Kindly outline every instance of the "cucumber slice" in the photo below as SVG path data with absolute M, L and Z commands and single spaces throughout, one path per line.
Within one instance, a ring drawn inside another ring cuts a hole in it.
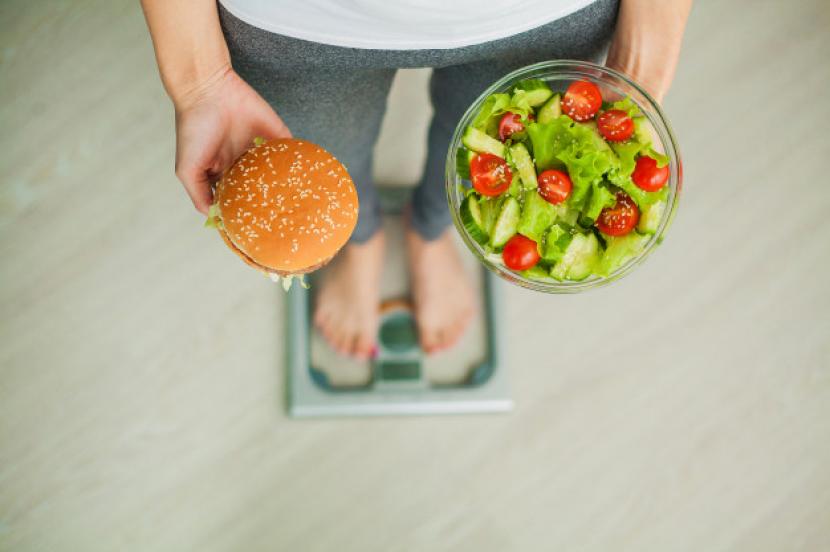
M 529 153 L 525 145 L 521 143 L 516 143 L 509 148 L 510 154 L 515 165 L 518 170 L 524 189 L 529 190 L 536 190 L 538 186 L 536 174 L 534 165 Z
M 552 96 L 543 106 L 539 108 L 537 115 L 537 121 L 542 124 L 548 123 L 561 116 L 561 96 L 557 93 Z
M 510 186 L 507 193 L 511 196 L 519 199 L 522 194 L 522 186 L 521 179 L 519 175 L 514 173 L 512 179 Z
M 561 260 L 568 246 L 572 240 L 574 235 L 569 228 L 562 224 L 557 223 L 552 225 L 545 237 L 544 244 L 541 250 L 541 256 L 543 260 L 550 262 L 555 262 Z
M 473 127 L 468 127 L 462 137 L 462 142 L 466 147 L 475 152 L 484 153 L 490 153 L 499 157 L 505 158 L 506 149 L 503 143 L 491 137 L 484 132 Z
M 516 234 L 520 213 L 520 207 L 518 201 L 514 198 L 508 197 L 504 202 L 491 234 L 490 245 L 495 248 L 502 247 L 512 236 Z
M 641 116 L 633 117 L 635 131 L 634 132 L 634 139 L 638 142 L 647 146 L 654 144 L 660 144 L 660 141 L 654 128 L 645 116 Z
M 460 207 L 460 216 L 462 223 L 469 234 L 475 241 L 481 244 L 486 244 L 488 240 L 488 236 L 483 226 L 481 210 L 478 200 L 472 195 L 465 198 Z
M 632 232 L 624 236 L 618 237 L 606 237 L 607 246 L 605 251 L 597 268 L 597 273 L 603 276 L 609 275 L 624 265 L 631 259 L 638 255 L 650 240 L 650 236 L 646 235 L 642 235 L 636 232 Z
M 474 152 L 463 147 L 459 147 L 456 156 L 456 169 L 458 176 L 464 180 L 470 180 L 470 164 L 475 154 Z
M 543 104 L 554 94 L 545 81 L 538 79 L 528 79 L 519 82 L 515 85 L 511 103 L 518 107 L 536 107 Z
M 556 214 L 555 220 L 566 224 L 570 226 L 575 226 L 578 221 L 580 213 L 578 209 L 568 207 L 568 201 L 554 206 Z
M 560 260 L 556 263 L 551 271 L 551 276 L 557 280 L 564 280 L 568 278 L 568 273 L 572 265 L 574 265 L 580 255 L 583 248 L 588 240 L 586 234 L 576 233 L 573 237 L 566 249 Z
M 527 270 L 519 272 L 521 275 L 529 279 L 534 280 L 541 280 L 543 281 L 552 279 L 548 270 L 547 270 L 538 264 Z
M 600 259 L 599 246 L 599 242 L 593 233 L 587 235 L 567 272 L 568 279 L 578 281 L 585 279 L 592 273 L 594 268 Z
M 492 232 L 501 209 L 501 206 L 504 200 L 503 196 L 499 197 L 491 198 L 482 197 L 479 201 L 481 216 L 482 226 L 487 236 L 492 235 Z
M 532 239 L 538 243 L 543 237 L 545 232 L 555 220 L 556 216 L 556 210 L 554 206 L 543 199 L 539 193 L 534 189 L 525 191 L 523 198 L 523 204 L 517 228 L 517 232 Z
M 599 131 L 596 121 L 591 120 L 586 122 L 576 123 L 579 125 L 588 129 L 593 133 L 592 136 L 594 143 L 598 150 L 611 152 L 613 151 L 611 147 L 608 143 L 602 136 Z
M 646 206 L 641 213 L 641 216 L 637 228 L 638 231 L 645 234 L 652 234 L 656 233 L 662 220 L 667 204 L 665 200 L 661 200 Z

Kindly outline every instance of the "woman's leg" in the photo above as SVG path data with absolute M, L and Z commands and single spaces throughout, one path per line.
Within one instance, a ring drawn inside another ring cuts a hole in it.
M 384 248 L 378 198 L 371 176 L 372 153 L 386 106 L 386 97 L 395 73 L 395 67 L 377 63 L 375 52 L 336 48 L 281 36 L 250 26 L 231 15 L 220 6 L 220 16 L 235 70 L 275 109 L 295 137 L 307 139 L 322 146 L 336 156 L 347 168 L 355 184 L 360 204 L 358 222 L 350 242 L 327 268 L 316 290 L 314 322 L 331 346 L 343 353 L 365 358 L 371 355 L 377 334 L 380 280 Z

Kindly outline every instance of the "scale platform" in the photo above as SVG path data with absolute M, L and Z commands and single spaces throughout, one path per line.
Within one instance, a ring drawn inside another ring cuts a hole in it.
M 427 356 L 418 345 L 417 332 L 406 297 L 408 287 L 403 254 L 403 235 L 400 211 L 408 196 L 408 189 L 381 189 L 388 249 L 387 262 L 390 268 L 385 275 L 381 293 L 385 299 L 381 308 L 381 321 L 378 337 L 378 354 L 373 361 L 360 361 L 342 356 L 330 349 L 312 326 L 314 280 L 309 291 L 295 284 L 287 294 L 286 315 L 288 413 L 295 417 L 401 415 L 504 412 L 512 408 L 506 371 L 501 362 L 502 346 L 498 325 L 502 321 L 499 279 L 470 258 L 467 277 L 479 289 L 479 314 L 459 344 L 450 351 Z

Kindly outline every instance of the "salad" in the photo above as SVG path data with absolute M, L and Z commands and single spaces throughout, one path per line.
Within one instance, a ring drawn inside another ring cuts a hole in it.
M 544 80 L 530 79 L 517 82 L 509 92 L 490 94 L 462 136 L 462 144 L 457 153 L 457 172 L 464 182 L 459 217 L 470 237 L 481 245 L 490 259 L 531 280 L 581 281 L 590 277 L 607 277 L 638 255 L 659 229 L 669 198 L 669 158 L 654 149 L 653 128 L 635 103 L 628 97 L 612 102 L 604 101 L 600 89 L 590 81 L 573 81 L 563 93 L 555 93 Z

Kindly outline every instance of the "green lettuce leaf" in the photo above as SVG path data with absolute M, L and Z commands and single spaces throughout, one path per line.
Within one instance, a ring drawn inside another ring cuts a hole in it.
M 631 175 L 636 165 L 636 158 L 647 146 L 639 142 L 631 140 L 626 142 L 614 143 L 611 146 L 619 160 L 619 168 L 608 175 L 609 180 L 615 185 L 627 193 L 641 209 L 649 203 L 647 193 L 636 186 L 631 179 Z
M 221 228 L 223 227 L 220 210 L 218 204 L 212 204 L 209 208 L 208 215 L 203 227 L 210 228 Z
M 609 173 L 608 178 L 612 183 L 627 193 L 641 209 L 655 202 L 666 198 L 668 191 L 667 185 L 656 192 L 647 192 L 634 185 L 631 176 L 635 168 L 637 155 L 660 156 L 655 158 L 659 165 L 662 160 L 668 162 L 668 158 L 652 150 L 648 145 L 635 141 L 628 141 L 619 143 L 612 143 L 611 147 L 619 158 L 619 167 Z
M 487 97 L 475 118 L 473 119 L 472 126 L 494 137 L 498 135 L 498 125 L 503 114 L 509 111 L 518 114 L 523 122 L 527 122 L 532 110 L 527 103 L 519 100 L 519 104 L 513 103 L 513 97 L 506 93 L 496 93 Z
M 536 190 L 527 190 L 524 194 L 524 199 L 520 217 L 517 228 L 517 232 L 539 243 L 542 239 L 544 233 L 556 218 L 557 212 L 555 206 L 546 201 Z
M 527 98 L 527 92 L 523 90 L 518 90 L 511 96 L 511 106 L 519 110 L 527 112 L 532 109 Z
M 646 155 L 656 160 L 658 168 L 663 168 L 669 164 L 669 157 L 654 150 L 653 148 L 649 147 L 644 155 Z
M 506 111 L 510 104 L 510 95 L 505 93 L 496 93 L 487 97 L 483 103 L 478 113 L 472 122 L 472 126 L 489 134 L 494 136 L 497 131 L 499 121 L 498 117 Z
M 626 96 L 626 97 L 611 104 L 611 109 L 616 109 L 621 110 L 627 113 L 631 118 L 642 116 L 639 108 L 637 105 L 630 97 Z
M 553 168 L 567 171 L 573 185 L 572 193 L 563 206 L 569 209 L 584 210 L 584 215 L 589 219 L 594 219 L 603 208 L 613 204 L 614 190 L 609 190 L 603 182 L 608 181 L 628 194 L 641 209 L 668 196 L 666 187 L 657 192 L 647 192 L 637 187 L 631 179 L 638 156 L 645 155 L 651 156 L 662 166 L 668 162 L 667 158 L 653 149 L 650 143 L 634 139 L 618 143 L 607 143 L 599 134 L 594 124 L 576 123 L 566 116 L 561 116 L 547 123 L 532 123 L 527 125 L 527 132 L 533 151 L 535 165 L 539 172 Z M 613 104 L 615 108 L 623 109 L 635 115 L 640 111 L 631 100 L 627 98 Z
M 571 146 L 574 139 L 569 132 L 574 123 L 564 115 L 548 123 L 532 123 L 527 126 L 527 132 L 531 142 L 536 166 L 539 172 L 552 168 L 562 169 L 564 165 L 557 157 L 557 153 Z
M 284 291 L 288 293 L 295 279 L 305 289 L 310 289 L 310 285 L 305 281 L 305 275 L 293 275 L 281 276 L 277 274 L 265 272 L 264 275 L 270 278 L 274 283 L 280 283 Z
M 615 205 L 616 201 L 615 193 L 608 188 L 604 183 L 596 183 L 592 185 L 591 192 L 585 211 L 585 216 L 593 222 L 596 220 L 603 209 Z
M 568 206 L 579 208 L 583 206 L 593 185 L 601 183 L 605 174 L 618 169 L 619 161 L 612 150 L 590 125 L 575 124 L 568 116 L 561 116 L 548 123 L 535 123 L 528 125 L 528 133 L 532 144 L 537 167 L 540 171 L 552 168 L 565 168 L 573 184 L 572 194 L 567 201 Z
M 625 142 L 612 143 L 611 147 L 617 156 L 619 163 L 619 173 L 623 176 L 629 177 L 633 172 L 636 165 L 636 159 L 639 154 L 649 146 L 638 141 L 630 140 Z

